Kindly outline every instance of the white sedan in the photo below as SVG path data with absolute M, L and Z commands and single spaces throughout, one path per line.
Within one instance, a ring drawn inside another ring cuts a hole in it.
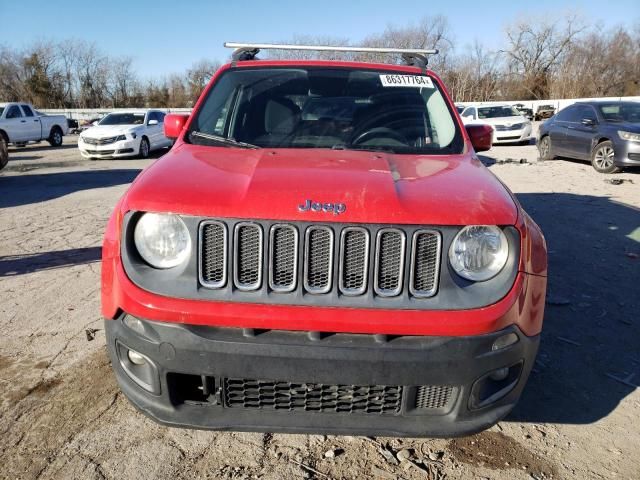
M 493 138 L 493 144 L 504 143 L 514 143 L 529 144 L 532 132 L 532 123 L 513 107 L 510 105 L 493 105 L 491 106 L 469 106 L 464 109 L 461 114 L 462 119 L 465 124 L 476 124 L 481 123 L 490 125 L 494 129 Z
M 136 156 L 146 159 L 153 150 L 172 146 L 172 141 L 164 136 L 163 126 L 165 113 L 157 110 L 148 110 L 146 111 L 116 112 L 107 115 L 96 125 L 82 132 L 78 141 L 78 146 L 83 157 L 91 159 L 96 158 L 118 158 Z

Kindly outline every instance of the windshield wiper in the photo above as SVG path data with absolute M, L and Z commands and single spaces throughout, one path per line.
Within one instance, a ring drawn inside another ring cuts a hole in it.
M 200 138 L 223 145 L 232 146 L 240 148 L 258 149 L 262 147 L 251 144 L 238 141 L 233 139 L 220 136 L 197 131 L 190 132 L 190 136 L 192 136 Z

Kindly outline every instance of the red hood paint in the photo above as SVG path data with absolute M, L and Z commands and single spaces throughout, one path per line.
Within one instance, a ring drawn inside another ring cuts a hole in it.
M 123 209 L 128 210 L 168 212 L 215 217 L 336 222 L 448 225 L 483 224 L 514 225 L 519 213 L 510 193 L 471 153 L 452 156 L 397 155 L 384 153 L 322 149 L 245 149 L 191 145 L 179 142 L 171 151 L 142 173 L 127 194 Z M 324 203 L 344 203 L 347 210 L 338 216 L 330 212 L 298 211 L 298 207 L 308 199 Z

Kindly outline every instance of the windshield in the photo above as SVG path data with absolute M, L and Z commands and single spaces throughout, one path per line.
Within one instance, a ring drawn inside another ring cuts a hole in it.
M 0 116 L 1 116 L 4 110 L 4 107 L 0 107 Z
M 614 121 L 636 123 L 640 123 L 640 103 L 621 103 L 617 104 L 611 104 L 599 105 L 598 107 L 604 118 L 608 121 Z
M 492 118 L 496 118 L 516 116 L 520 116 L 520 114 L 514 107 L 508 106 L 495 106 L 491 107 L 478 107 L 478 117 L 481 119 Z
M 109 114 L 100 121 L 98 125 L 140 125 L 144 124 L 145 112 L 139 113 L 115 113 Z
M 462 152 L 463 139 L 446 101 L 436 84 L 428 76 L 397 74 L 366 70 L 310 67 L 306 68 L 252 68 L 232 69 L 224 73 L 212 88 L 195 117 L 185 140 L 196 144 L 273 148 L 320 148 L 378 150 L 406 153 L 448 154 Z

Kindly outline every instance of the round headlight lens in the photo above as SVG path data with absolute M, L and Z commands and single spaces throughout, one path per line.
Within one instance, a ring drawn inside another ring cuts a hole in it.
M 145 213 L 139 220 L 134 230 L 134 239 L 137 250 L 143 259 L 153 267 L 164 269 L 171 268 L 181 264 L 187 259 L 191 251 L 191 241 L 189 233 L 185 224 L 177 215 L 168 214 Z
M 449 250 L 449 262 L 458 275 L 466 279 L 474 281 L 487 281 L 499 273 L 506 263 L 509 251 L 507 239 L 501 229 L 496 226 L 467 226 L 457 234 Z

